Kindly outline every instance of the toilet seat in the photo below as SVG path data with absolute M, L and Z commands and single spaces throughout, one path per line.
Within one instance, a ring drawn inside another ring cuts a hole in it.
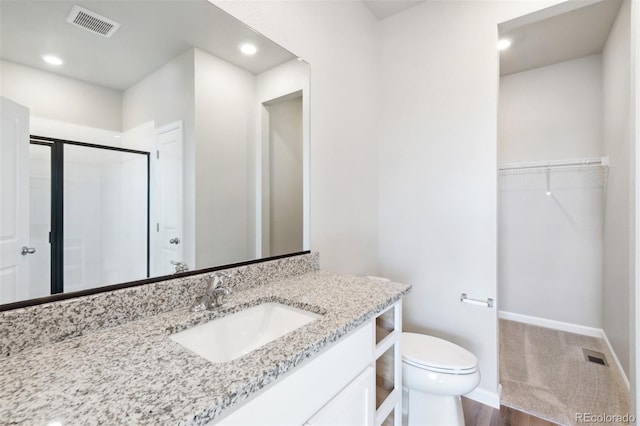
M 477 359 L 472 353 L 461 347 L 445 340 L 435 337 L 422 334 L 404 332 L 402 335 L 402 361 L 408 364 L 422 369 L 440 373 L 460 375 L 473 374 L 478 371 Z

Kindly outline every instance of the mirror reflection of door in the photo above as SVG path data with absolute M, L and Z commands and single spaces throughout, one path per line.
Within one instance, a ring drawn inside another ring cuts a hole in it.
M 29 229 L 29 199 L 28 195 L 29 177 L 29 110 L 23 106 L 2 97 L 0 101 L 1 124 L 0 145 L 0 218 L 0 303 L 6 303 L 29 297 L 29 253 L 21 254 L 23 246 L 30 248 Z
M 152 250 L 152 276 L 167 275 L 176 272 L 179 262 L 185 263 L 187 267 L 194 267 L 193 263 L 184 258 L 184 250 L 185 240 L 183 232 L 183 130 L 181 121 L 157 129 L 157 149 L 153 158 L 155 182 L 153 188 L 155 204 L 158 208 L 153 208 L 154 213 L 155 229 L 151 229 L 154 235 Z

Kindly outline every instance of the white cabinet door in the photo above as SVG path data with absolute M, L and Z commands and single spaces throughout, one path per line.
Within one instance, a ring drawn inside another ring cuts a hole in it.
M 359 426 L 372 425 L 374 421 L 375 375 L 372 367 L 368 367 L 336 396 L 330 401 L 311 418 L 306 423 L 306 425 L 313 426 Z

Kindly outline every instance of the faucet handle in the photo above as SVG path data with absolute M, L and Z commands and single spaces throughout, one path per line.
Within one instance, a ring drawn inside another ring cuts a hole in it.
M 232 276 L 228 273 L 223 271 L 216 271 L 208 276 L 207 278 L 209 283 L 209 287 L 210 289 L 214 289 L 221 286 L 223 283 L 223 278 L 226 277 L 230 277 Z

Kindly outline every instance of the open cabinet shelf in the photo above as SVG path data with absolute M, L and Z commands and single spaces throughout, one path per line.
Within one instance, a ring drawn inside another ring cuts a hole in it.
M 375 426 L 402 426 L 402 370 L 400 345 L 402 329 L 402 308 L 401 301 L 398 302 L 384 311 L 376 318 L 375 337 L 376 395 L 376 405 Z

